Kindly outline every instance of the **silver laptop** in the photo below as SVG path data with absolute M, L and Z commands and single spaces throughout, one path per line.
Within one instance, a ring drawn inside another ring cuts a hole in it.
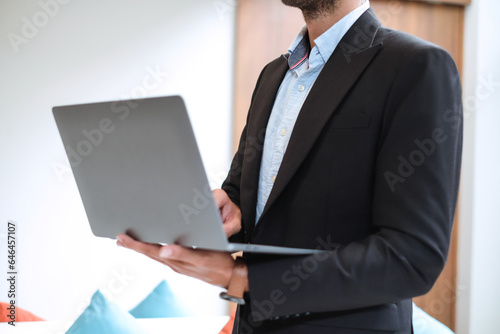
M 114 238 L 120 233 L 126 233 L 138 240 L 155 243 L 170 244 L 175 243 L 190 247 L 233 252 L 239 251 L 275 254 L 312 254 L 319 250 L 281 247 L 262 245 L 229 243 L 224 232 L 220 215 L 212 194 L 184 102 L 180 96 L 163 97 L 54 107 L 53 112 L 85 209 L 92 231 L 96 236 Z

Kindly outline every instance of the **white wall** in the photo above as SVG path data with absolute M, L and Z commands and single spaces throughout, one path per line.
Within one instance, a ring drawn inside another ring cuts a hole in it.
M 498 36 L 500 29 L 500 22 L 497 16 L 500 11 L 500 2 L 496 0 L 472 0 L 472 5 L 466 9 L 464 60 L 464 77 L 465 139 L 460 206 L 460 216 L 457 291 L 457 334 L 500 333 L 500 322 L 498 318 L 500 311 L 500 267 L 498 263 L 500 228 L 500 94 L 500 48 Z
M 104 289 L 110 298 L 126 308 L 133 306 L 163 278 L 167 278 L 175 291 L 183 291 L 181 297 L 194 314 L 213 315 L 226 314 L 226 304 L 218 299 L 218 289 L 178 275 L 151 260 L 115 246 L 113 241 L 96 238 L 91 233 L 51 112 L 52 106 L 119 99 L 134 96 L 183 95 L 187 103 L 208 173 L 217 184 L 229 167 L 230 151 L 234 17 L 234 2 L 195 0 L 174 1 L 156 0 L 69 1 L 65 0 L 0 0 L 0 278 L 0 301 L 7 301 L 5 276 L 7 258 L 5 238 L 8 219 L 18 221 L 18 305 L 48 320 L 74 319 L 81 311 L 96 288 Z M 150 85 L 142 86 L 145 79 Z

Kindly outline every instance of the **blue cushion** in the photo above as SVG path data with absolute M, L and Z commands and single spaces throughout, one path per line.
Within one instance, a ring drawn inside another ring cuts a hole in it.
M 454 334 L 450 329 L 440 322 L 432 317 L 413 303 L 413 328 L 415 334 Z
M 136 318 L 152 318 L 175 317 L 182 317 L 188 315 L 179 304 L 171 290 L 168 286 L 167 282 L 163 279 L 147 297 L 129 312 Z
M 65 334 L 122 334 L 133 333 L 144 334 L 149 333 L 139 325 L 138 326 L 136 319 L 127 312 L 123 310 L 117 305 L 107 300 L 98 289 L 94 294 L 89 305 L 78 318 Z

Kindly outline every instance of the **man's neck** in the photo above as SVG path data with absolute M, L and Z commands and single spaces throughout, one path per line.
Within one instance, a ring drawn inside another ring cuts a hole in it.
M 311 49 L 315 46 L 315 39 L 317 38 L 339 21 L 345 16 L 365 2 L 367 0 L 351 0 L 353 1 L 346 0 L 348 1 L 343 1 L 333 10 L 331 12 L 318 14 L 311 16 L 303 12 L 308 32 Z

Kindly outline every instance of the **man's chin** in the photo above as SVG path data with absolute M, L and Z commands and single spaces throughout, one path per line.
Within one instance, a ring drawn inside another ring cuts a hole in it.
M 338 4 L 339 0 L 282 0 L 282 3 L 287 6 L 299 8 L 299 9 L 312 12 L 319 12 L 326 11 L 332 8 L 335 8 Z
M 282 3 L 286 5 L 286 6 L 295 7 L 301 9 L 302 9 L 314 6 L 315 2 L 319 2 L 318 1 L 310 0 L 282 0 Z

